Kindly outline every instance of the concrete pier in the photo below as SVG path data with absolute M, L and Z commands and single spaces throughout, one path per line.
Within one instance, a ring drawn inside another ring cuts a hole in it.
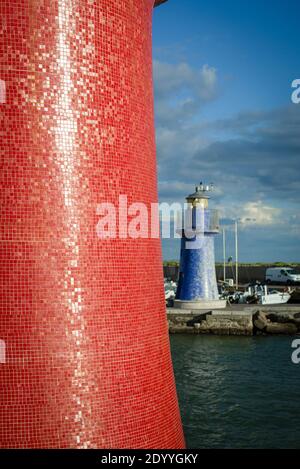
M 300 334 L 300 305 L 272 305 L 268 306 L 256 305 L 233 305 L 222 311 L 218 310 L 185 310 L 174 308 L 167 308 L 167 316 L 170 333 L 208 334 L 221 335 L 243 335 L 245 336 L 258 335 L 279 334 L 292 335 Z

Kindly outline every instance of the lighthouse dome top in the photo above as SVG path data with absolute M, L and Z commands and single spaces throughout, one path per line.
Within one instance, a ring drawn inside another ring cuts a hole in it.
M 189 195 L 188 195 L 186 199 L 189 201 L 194 201 L 200 199 L 208 199 L 210 198 L 209 193 L 213 191 L 214 187 L 213 183 L 208 184 L 210 185 L 204 184 L 203 182 L 199 182 L 201 183 L 195 187 L 195 192 Z

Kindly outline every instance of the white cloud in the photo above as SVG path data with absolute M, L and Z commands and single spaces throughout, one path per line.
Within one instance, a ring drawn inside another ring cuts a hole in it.
M 216 69 L 205 64 L 200 69 L 195 69 L 186 63 L 172 64 L 154 60 L 155 106 L 157 127 L 171 127 L 176 123 L 180 121 L 185 122 L 198 113 L 204 103 L 210 101 L 215 98 L 217 86 L 217 73 Z
M 155 60 L 154 61 L 155 90 L 159 95 L 163 93 L 169 95 L 183 88 L 194 92 L 204 100 L 209 100 L 214 97 L 217 81 L 217 74 L 216 69 L 205 64 L 199 69 L 195 69 L 186 63 L 173 64 L 165 63 Z
M 251 224 L 264 226 L 277 224 L 281 222 L 280 216 L 281 214 L 281 209 L 265 204 L 261 201 L 254 202 L 249 202 L 245 204 L 240 213 L 241 213 L 240 219 L 242 224 L 243 223 L 248 225 Z

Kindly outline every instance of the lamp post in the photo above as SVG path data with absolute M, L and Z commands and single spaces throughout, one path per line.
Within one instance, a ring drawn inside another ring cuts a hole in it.
M 223 237 L 223 276 L 224 284 L 226 281 L 226 232 L 224 227 L 222 231 Z
M 236 289 L 238 290 L 239 281 L 239 277 L 238 258 L 238 220 L 236 220 L 235 223 L 235 266 L 236 274 L 235 272 L 236 282 Z

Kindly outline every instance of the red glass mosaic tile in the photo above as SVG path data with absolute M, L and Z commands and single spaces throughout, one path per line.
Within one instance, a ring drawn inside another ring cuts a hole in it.
M 143 202 L 148 206 L 157 200 L 156 166 L 153 115 L 151 28 L 153 0 L 0 0 L 0 155 L 1 159 L 0 332 L 2 355 L 0 362 L 0 447 L 5 448 L 178 448 L 184 445 L 170 354 L 165 311 L 160 241 L 156 239 L 101 240 L 96 236 L 97 204 L 107 201 L 116 203 L 120 194 L 128 194 L 128 200 Z

